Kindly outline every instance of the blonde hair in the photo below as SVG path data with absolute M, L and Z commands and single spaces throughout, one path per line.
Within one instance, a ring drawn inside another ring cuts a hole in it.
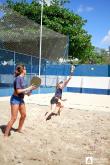
M 15 72 L 15 77 L 19 76 L 23 71 L 25 67 L 23 64 L 21 64 L 17 66 Z
M 63 81 L 59 81 L 61 82 L 57 82 L 56 86 L 56 90 L 57 89 L 59 85 L 63 83 Z

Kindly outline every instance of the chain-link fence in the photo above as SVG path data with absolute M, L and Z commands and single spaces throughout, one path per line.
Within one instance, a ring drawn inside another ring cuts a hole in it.
M 19 14 L 20 13 L 16 12 L 9 8 L 5 5 L 0 5 L 0 86 L 2 89 L 8 87 L 12 88 L 14 77 L 14 73 L 16 65 L 23 63 L 26 67 L 27 71 L 26 80 L 27 84 L 29 84 L 30 80 L 33 75 L 38 75 L 40 74 L 42 80 L 42 84 L 41 85 L 46 87 L 49 86 L 55 86 L 56 82 L 60 79 L 65 79 L 65 66 L 67 65 L 62 65 L 58 64 L 67 61 L 68 55 L 68 36 L 58 33 L 44 26 L 42 28 L 42 38 L 41 61 L 41 65 L 39 61 L 40 53 L 40 33 L 41 25 L 40 25 L 24 16 Z M 57 63 L 58 65 L 54 65 Z
M 40 68 L 39 67 L 39 58 L 38 58 L 35 56 L 28 55 L 15 52 L 7 50 L 1 49 L 0 50 L 0 90 L 1 88 L 3 93 L 3 89 L 9 88 L 7 89 L 10 91 L 9 87 L 10 88 L 12 88 L 13 84 L 14 76 L 15 69 L 18 64 L 24 64 L 26 67 L 27 73 L 25 78 L 26 86 L 28 86 L 30 82 L 31 79 L 34 75 L 39 76 L 39 68 L 40 70 L 40 76 L 42 80 L 41 87 L 55 87 L 57 82 L 61 80 L 65 80 L 69 73 L 70 69 L 70 65 L 65 63 L 61 64 L 49 63 L 49 61 L 45 59 L 42 58 Z
M 41 38 L 42 40 L 42 53 L 41 51 L 42 58 L 47 59 L 52 62 L 56 61 L 58 62 L 60 58 L 67 59 L 68 55 L 68 36 L 66 36 L 57 32 L 54 31 L 44 26 L 42 26 L 42 38 L 41 37 L 41 31 L 40 33 L 41 25 L 29 19 L 25 16 L 21 15 L 17 12 L 14 11 L 6 6 L 0 6 L 0 48 L 10 50 L 17 52 L 19 52 L 25 54 L 33 55 L 34 56 L 39 57 L 40 48 L 40 44 Z

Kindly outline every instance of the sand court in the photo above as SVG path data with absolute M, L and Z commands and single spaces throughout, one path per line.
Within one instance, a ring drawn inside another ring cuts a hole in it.
M 88 157 L 90 157 L 95 165 L 99 164 L 102 165 L 110 165 L 110 96 L 104 95 L 78 94 L 70 93 L 63 92 L 63 99 L 67 99 L 64 103 L 65 106 L 62 111 L 60 116 L 52 116 L 51 120 L 45 121 L 44 116 L 45 112 L 50 109 L 50 99 L 54 94 L 41 94 L 33 95 L 29 97 L 25 97 L 25 99 L 27 110 L 27 117 L 23 129 L 23 133 L 18 133 L 13 130 L 11 132 L 11 136 L 5 141 L 2 131 L 2 127 L 6 125 L 8 121 L 10 116 L 10 112 L 9 97 L 4 97 L 0 98 L 0 146 L 0 164 L 7 165 L 44 165 L 85 165 Z M 13 127 L 16 128 L 18 119 Z

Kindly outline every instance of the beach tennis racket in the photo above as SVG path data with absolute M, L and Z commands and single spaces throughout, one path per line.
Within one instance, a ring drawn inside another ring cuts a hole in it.
M 41 78 L 40 78 L 36 76 L 32 77 L 32 78 L 30 82 L 30 84 L 36 87 L 37 89 L 41 84 Z
M 75 69 L 75 66 L 73 65 L 71 65 L 70 70 L 70 75 L 72 75 Z

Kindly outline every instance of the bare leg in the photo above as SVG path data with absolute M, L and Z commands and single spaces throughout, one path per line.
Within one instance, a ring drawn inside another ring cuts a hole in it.
M 60 117 L 60 113 L 61 109 L 59 106 L 57 113 Z
M 61 109 L 65 106 L 63 106 L 62 102 L 58 102 L 57 107 L 57 114 L 60 115 Z
M 50 119 L 53 114 L 55 114 L 56 108 L 56 104 L 51 104 L 51 109 L 46 115 L 46 120 Z
M 21 132 L 21 130 L 23 126 L 26 116 L 26 111 L 25 104 L 21 104 L 19 110 L 19 111 L 21 115 L 19 122 L 19 125 L 17 131 L 20 132 Z
M 16 120 L 18 112 L 19 106 L 20 105 L 15 104 L 17 105 L 13 104 L 15 105 L 11 105 L 11 119 L 8 123 L 5 130 L 4 136 L 8 136 L 11 129 Z

